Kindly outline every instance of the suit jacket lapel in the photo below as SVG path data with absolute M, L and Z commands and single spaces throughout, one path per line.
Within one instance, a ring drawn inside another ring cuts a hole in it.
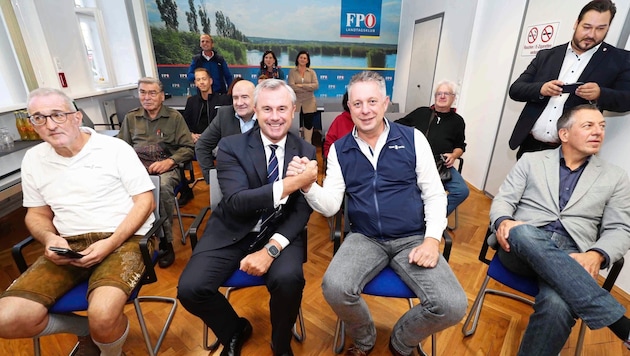
M 555 207 L 559 209 L 559 153 L 559 149 L 551 150 L 545 157 L 543 163 L 545 171 L 545 175 L 547 178 L 547 187 L 549 190 L 549 196 L 551 196 Z
M 591 78 L 591 72 L 600 66 L 600 62 L 605 59 L 608 52 L 608 48 L 609 46 L 606 42 L 602 42 L 598 50 L 594 53 L 586 67 L 585 67 L 578 80 L 582 82 L 588 82 L 587 78 Z
M 299 156 L 298 146 L 298 142 L 297 140 L 301 138 L 299 138 L 288 132 L 287 139 L 285 145 L 284 166 L 284 170 L 285 176 L 289 164 L 292 160 L 294 156 Z
M 260 131 L 257 127 L 248 132 L 249 137 L 248 148 L 248 155 L 259 177 L 262 186 L 267 183 L 267 166 L 266 157 L 264 149 L 262 142 Z
M 599 157 L 595 156 L 591 156 L 589 163 L 586 166 L 580 177 L 576 186 L 570 198 L 565 207 L 565 210 L 569 208 L 580 200 L 591 188 L 594 183 L 598 178 L 602 172 L 601 163 Z

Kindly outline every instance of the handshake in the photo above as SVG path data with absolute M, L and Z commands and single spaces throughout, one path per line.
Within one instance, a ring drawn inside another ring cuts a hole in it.
M 316 160 L 310 160 L 305 157 L 294 156 L 292 160 L 289 164 L 285 176 L 288 178 L 294 179 L 299 188 L 304 192 L 308 192 L 312 184 L 317 181 L 318 173 L 318 166 Z

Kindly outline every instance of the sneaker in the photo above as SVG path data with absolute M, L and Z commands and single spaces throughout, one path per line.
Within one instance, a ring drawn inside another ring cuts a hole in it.
M 79 356 L 100 356 L 101 351 L 92 339 L 90 335 L 85 336 L 78 336 L 78 343 L 74 355 Z

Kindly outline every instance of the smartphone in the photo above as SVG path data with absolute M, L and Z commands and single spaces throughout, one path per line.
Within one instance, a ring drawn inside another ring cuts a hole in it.
M 67 248 L 53 247 L 49 247 L 49 250 L 54 252 L 58 255 L 63 256 L 68 258 L 79 259 L 85 256 L 77 252 Z
M 562 87 L 562 91 L 563 93 L 567 93 L 574 94 L 577 88 L 578 87 L 584 84 L 583 82 L 578 82 L 574 83 L 568 83 L 563 85 Z

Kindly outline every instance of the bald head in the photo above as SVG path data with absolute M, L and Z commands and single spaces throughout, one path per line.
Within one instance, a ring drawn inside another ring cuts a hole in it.
M 239 116 L 239 117 L 245 121 L 247 121 L 251 119 L 254 113 L 254 94 L 255 86 L 251 81 L 247 80 L 242 80 L 234 84 L 232 91 L 233 106 L 235 111 Z

